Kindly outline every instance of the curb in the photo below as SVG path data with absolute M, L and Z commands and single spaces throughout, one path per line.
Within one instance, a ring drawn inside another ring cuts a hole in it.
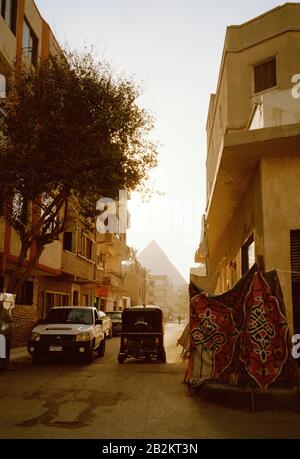
M 19 348 L 11 349 L 10 357 L 10 361 L 23 359 L 29 357 L 30 355 L 27 350 L 27 347 L 21 347 L 23 348 Z
M 209 402 L 224 406 L 242 410 L 246 410 L 254 413 L 262 411 L 287 411 L 300 412 L 300 386 L 296 386 L 288 388 L 272 388 L 265 391 L 254 389 L 230 386 L 208 382 L 204 382 L 201 386 L 192 389 L 193 393 L 202 399 Z

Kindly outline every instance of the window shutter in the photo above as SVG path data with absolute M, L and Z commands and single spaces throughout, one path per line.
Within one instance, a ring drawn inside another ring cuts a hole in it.
M 293 230 L 295 231 L 291 231 L 290 242 L 291 259 L 291 263 L 292 277 L 295 279 L 300 280 L 300 230 Z
M 276 86 L 277 82 L 276 71 L 276 59 L 274 58 L 270 60 L 261 64 L 255 65 L 254 70 L 254 79 L 255 93 L 257 93 L 272 87 Z

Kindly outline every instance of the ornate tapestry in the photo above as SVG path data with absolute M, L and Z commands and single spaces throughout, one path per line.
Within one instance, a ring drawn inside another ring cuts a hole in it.
M 190 284 L 190 356 L 187 376 L 188 382 L 199 383 L 207 379 L 222 383 L 234 385 L 250 385 L 264 390 L 274 383 L 292 383 L 298 376 L 298 368 L 291 356 L 291 342 L 279 280 L 276 272 L 262 274 L 257 271 L 255 266 L 229 291 L 217 296 L 209 296 L 194 285 Z

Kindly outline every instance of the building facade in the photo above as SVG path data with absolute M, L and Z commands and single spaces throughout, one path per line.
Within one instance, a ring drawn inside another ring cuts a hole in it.
M 196 254 L 196 262 L 206 264 L 206 276 L 197 280 L 211 293 L 220 293 L 232 287 L 240 277 L 256 262 L 259 269 L 267 271 L 277 269 L 284 296 L 290 329 L 300 333 L 300 199 L 299 195 L 300 159 L 300 102 L 297 83 L 300 79 L 299 51 L 300 47 L 300 3 L 288 3 L 242 25 L 228 27 L 225 42 L 216 94 L 211 96 L 207 125 L 207 204 L 200 246 Z
M 57 241 L 46 247 L 30 278 L 26 281 L 17 297 L 13 315 L 13 346 L 21 346 L 25 344 L 34 325 L 54 306 L 77 305 L 95 305 L 104 311 L 111 310 L 121 310 L 127 306 L 129 301 L 123 288 L 122 260 L 129 258 L 129 250 L 126 244 L 126 228 L 124 234 L 102 234 L 83 232 L 75 216 L 69 219 L 65 233 L 60 235 Z M 20 59 L 33 66 L 46 59 L 49 55 L 61 54 L 60 48 L 51 30 L 40 14 L 33 0 L 0 0 L 0 97 L 6 97 L 9 78 L 14 70 L 16 60 Z M 0 291 L 5 291 L 11 274 L 17 262 L 20 251 L 20 242 L 16 233 L 8 224 L 0 220 Z M 31 250 L 28 254 L 28 259 L 35 255 Z
M 126 233 L 107 233 L 103 234 L 98 234 L 98 249 L 100 258 L 104 265 L 103 281 L 98 293 L 99 293 L 99 307 L 101 304 L 101 309 L 105 311 L 122 311 L 131 305 L 130 298 L 124 284 L 123 261 L 129 260 L 130 254 L 130 250 L 126 243 Z
M 17 58 L 34 66 L 39 62 L 47 58 L 50 53 L 54 55 L 61 52 L 59 46 L 48 24 L 44 21 L 33 0 L 0 0 L 0 97 L 6 97 L 9 79 L 12 74 Z M 13 327 L 14 345 L 24 344 L 28 337 L 28 333 L 39 317 L 38 309 L 41 301 L 41 294 L 38 287 L 38 276 L 44 276 L 50 279 L 61 274 L 62 256 L 61 241 L 57 241 L 45 250 L 32 276 L 24 285 L 21 292 L 17 296 Z M 10 273 L 17 261 L 20 245 L 17 235 L 6 223 L 0 220 L 0 290 L 5 289 Z M 34 253 L 30 252 L 27 257 L 32 257 Z
M 173 285 L 168 276 L 164 275 L 149 275 L 149 304 L 160 306 L 167 315 L 172 314 L 173 309 L 175 301 L 174 294 L 174 289 Z
M 125 264 L 123 264 L 124 288 L 128 294 L 131 299 L 131 306 L 136 306 L 150 303 L 149 302 L 149 279 L 147 270 L 135 259 L 129 261 Z

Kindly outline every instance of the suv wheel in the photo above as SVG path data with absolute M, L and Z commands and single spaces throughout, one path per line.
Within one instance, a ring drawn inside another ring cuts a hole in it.
M 99 357 L 103 357 L 105 355 L 105 351 L 106 343 L 105 336 L 104 338 L 100 344 L 98 348 L 98 355 Z
M 92 347 L 87 353 L 84 358 L 84 363 L 87 365 L 91 364 L 93 360 L 94 346 L 93 344 Z

